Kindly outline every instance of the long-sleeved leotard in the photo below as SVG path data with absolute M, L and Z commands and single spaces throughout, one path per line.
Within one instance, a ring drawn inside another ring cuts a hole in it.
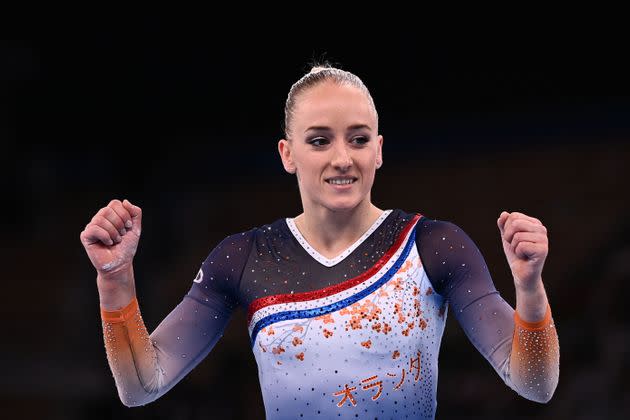
M 439 350 L 449 307 L 473 345 L 486 358 L 505 383 L 523 397 L 537 402 L 549 401 L 557 385 L 559 370 L 559 343 L 549 306 L 542 322 L 525 323 L 496 290 L 484 260 L 476 245 L 457 225 L 396 209 L 386 210 L 356 242 L 332 260 L 321 255 L 308 244 L 291 218 L 278 219 L 273 223 L 228 236 L 209 253 L 185 297 L 149 336 L 136 299 L 119 311 L 101 311 L 107 357 L 123 404 L 130 406 L 143 405 L 160 397 L 179 381 L 208 354 L 222 334 L 235 307 L 240 306 L 247 311 L 251 345 L 256 359 L 267 418 L 304 417 L 351 417 L 367 415 L 382 418 L 411 416 L 426 418 L 435 417 Z

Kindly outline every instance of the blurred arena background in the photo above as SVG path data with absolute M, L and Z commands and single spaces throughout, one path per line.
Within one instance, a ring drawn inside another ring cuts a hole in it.
M 255 362 L 249 348 L 244 312 L 236 313 L 218 345 L 201 364 L 162 398 L 147 406 L 129 409 L 121 404 L 105 357 L 94 271 L 79 241 L 79 234 L 94 212 L 114 198 L 128 198 L 143 208 L 143 234 L 135 262 L 138 299 L 150 332 L 183 297 L 207 254 L 225 236 L 302 212 L 296 179 L 283 171 L 276 145 L 282 135 L 283 107 L 290 85 L 309 69 L 311 59 L 325 59 L 360 76 L 371 91 L 379 113 L 384 163 L 377 173 L 372 199 L 380 208 L 400 208 L 456 223 L 474 239 L 485 257 L 499 292 L 514 307 L 513 281 L 502 250 L 496 220 L 502 210 L 520 211 L 540 219 L 548 227 L 550 248 L 543 275 L 561 343 L 560 383 L 552 400 L 545 406 L 523 399 L 507 387 L 467 339 L 451 313 L 441 347 L 437 418 L 626 418 L 630 415 L 627 352 L 630 342 L 626 307 L 630 286 L 630 198 L 630 102 L 627 65 L 613 36 L 596 43 L 588 36 L 557 39 L 482 42 L 465 36 L 453 40 L 410 33 L 387 39 L 363 38 L 360 25 L 347 37 L 290 42 L 291 31 L 239 39 L 234 32 L 222 33 L 202 18 L 171 19 L 167 13 L 113 22 L 103 16 L 74 20 L 59 12 L 54 19 L 25 19 L 0 40 L 0 127 L 3 201 L 2 258 L 4 340 L 1 348 L 0 403 L 9 418 L 102 419 L 148 419 L 263 418 L 264 414 Z

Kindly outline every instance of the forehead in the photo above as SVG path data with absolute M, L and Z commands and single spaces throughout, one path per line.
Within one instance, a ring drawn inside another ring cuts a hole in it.
M 365 93 L 352 85 L 324 82 L 313 87 L 302 93 L 297 99 L 294 117 L 296 126 L 318 125 L 331 126 L 361 123 L 375 127 L 376 119 L 370 101 Z

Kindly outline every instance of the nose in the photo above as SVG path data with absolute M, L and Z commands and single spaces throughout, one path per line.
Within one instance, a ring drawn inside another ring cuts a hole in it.
M 342 170 L 346 170 L 353 164 L 352 159 L 346 145 L 344 141 L 338 141 L 340 142 L 335 142 L 336 144 L 333 149 L 333 157 L 331 163 L 333 167 L 338 168 Z

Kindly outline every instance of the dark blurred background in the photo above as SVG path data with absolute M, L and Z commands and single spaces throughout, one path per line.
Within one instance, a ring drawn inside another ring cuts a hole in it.
M 3 15 L 5 33 L 0 41 L 0 119 L 2 211 L 2 272 L 4 337 L 1 349 L 0 401 L 4 418 L 141 419 L 263 418 L 264 414 L 255 361 L 249 347 L 244 313 L 235 314 L 222 340 L 202 363 L 162 398 L 146 406 L 128 409 L 121 404 L 105 357 L 94 271 L 79 241 L 79 233 L 95 212 L 114 198 L 128 198 L 143 208 L 143 235 L 135 262 L 137 292 L 146 325 L 151 332 L 183 297 L 207 254 L 225 236 L 302 212 L 296 180 L 282 170 L 276 142 L 282 137 L 283 107 L 290 86 L 309 69 L 312 59 L 325 59 L 360 76 L 369 87 L 379 111 L 384 160 L 373 187 L 372 200 L 380 208 L 398 208 L 457 223 L 474 239 L 485 257 L 499 292 L 514 307 L 513 281 L 501 247 L 496 221 L 501 211 L 520 211 L 540 219 L 549 230 L 550 249 L 543 275 L 561 344 L 560 383 L 548 405 L 527 401 L 508 388 L 467 339 L 451 315 L 441 347 L 437 418 L 626 418 L 630 413 L 627 300 L 630 276 L 630 202 L 627 185 L 630 178 L 630 94 L 624 37 L 584 29 L 557 37 L 508 39 L 503 33 L 482 39 L 465 32 L 452 39 L 437 32 L 385 35 L 377 28 L 343 22 L 325 37 L 323 28 L 296 24 L 249 27 L 243 21 L 229 21 L 218 29 L 221 17 L 191 13 L 184 18 L 166 13 L 127 17 L 90 14 L 78 20 L 60 9 L 49 15 Z M 307 29 L 317 36 L 302 39 Z

